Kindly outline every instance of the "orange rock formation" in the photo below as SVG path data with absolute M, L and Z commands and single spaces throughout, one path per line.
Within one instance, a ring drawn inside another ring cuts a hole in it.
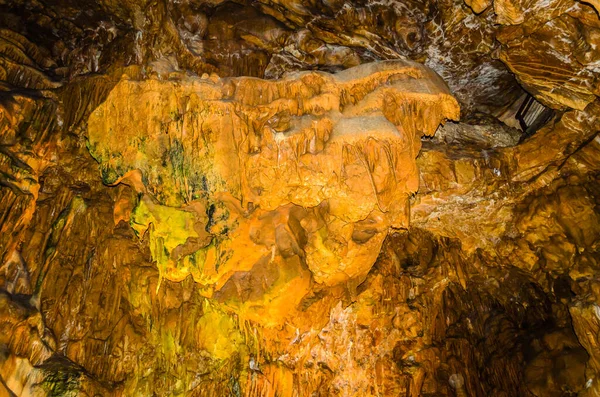
M 278 1 L 168 0 L 73 1 L 6 0 L 0 3 L 0 396 L 413 396 L 600 396 L 600 111 L 598 2 L 572 0 Z

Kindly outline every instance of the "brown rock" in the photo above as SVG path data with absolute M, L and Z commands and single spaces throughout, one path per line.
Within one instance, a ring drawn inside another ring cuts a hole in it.
M 312 1 L 40 1 L 7 0 L 0 7 L 0 348 L 0 395 L 319 396 L 593 396 L 599 393 L 600 205 L 598 116 L 599 19 L 597 2 L 569 0 Z M 552 116 L 533 129 L 538 109 Z M 445 118 L 457 119 L 460 102 L 462 120 L 436 129 Z

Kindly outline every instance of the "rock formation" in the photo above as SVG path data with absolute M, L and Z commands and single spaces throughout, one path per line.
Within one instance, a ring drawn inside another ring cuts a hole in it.
M 251 78 L 190 80 L 174 82 L 124 80 L 117 84 L 103 103 L 89 116 L 88 131 L 90 153 L 99 162 L 104 184 L 129 183 L 145 195 L 132 212 L 131 223 L 139 236 L 148 230 L 153 258 L 167 278 L 178 283 L 190 274 L 200 284 L 225 287 L 234 273 L 251 271 L 258 262 L 273 261 L 276 253 L 295 262 L 304 261 L 318 284 L 333 285 L 353 279 L 364 279 L 376 259 L 389 229 L 408 228 L 409 221 L 408 199 L 418 188 L 417 155 L 421 147 L 420 137 L 433 135 L 438 125 L 447 118 L 459 119 L 459 107 L 437 75 L 418 64 L 390 60 L 384 63 L 361 65 L 333 75 L 308 71 L 276 82 Z M 251 284 L 243 289 L 257 291 Z M 239 282 L 231 280 L 239 289 Z
M 38 1 L 4 0 L 0 10 L 0 396 L 338 396 L 600 396 L 600 35 L 599 2 L 571 0 L 277 1 L 169 0 Z

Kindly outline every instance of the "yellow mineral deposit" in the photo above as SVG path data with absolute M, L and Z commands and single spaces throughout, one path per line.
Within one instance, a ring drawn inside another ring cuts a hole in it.
M 236 1 L 224 0 L 176 0 L 69 1 L 9 0 L 0 4 L 0 396 L 190 396 L 195 397 L 422 396 L 493 397 L 600 396 L 600 23 L 597 1 L 559 0 Z
M 236 272 L 249 272 L 261 261 L 298 256 L 306 263 L 316 283 L 331 286 L 353 279 L 364 279 L 377 257 L 388 230 L 409 227 L 409 196 L 418 190 L 418 173 L 415 161 L 421 146 L 420 136 L 433 135 L 438 125 L 448 119 L 459 119 L 459 106 L 439 77 L 419 64 L 405 61 L 390 61 L 358 66 L 334 75 L 318 72 L 302 72 L 279 81 L 267 81 L 249 78 L 206 80 L 190 79 L 176 82 L 122 80 L 90 116 L 88 126 L 90 152 L 100 164 L 104 182 L 109 184 L 134 171 L 139 171 L 151 196 L 144 196 L 133 212 L 131 223 L 139 237 L 148 231 L 152 257 L 158 265 L 161 276 L 177 282 L 192 274 L 196 282 L 221 289 Z M 219 197 L 224 194 L 234 199 L 242 211 L 234 214 Z

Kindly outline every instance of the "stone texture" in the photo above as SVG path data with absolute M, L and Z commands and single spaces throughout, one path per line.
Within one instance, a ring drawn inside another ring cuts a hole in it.
M 140 192 L 147 194 L 131 215 L 132 226 L 141 235 L 149 229 L 152 254 L 164 276 L 176 282 L 192 273 L 195 281 L 220 290 L 236 272 L 245 271 L 277 254 L 294 261 L 302 257 L 318 284 L 333 285 L 353 279 L 363 279 L 376 259 L 388 230 L 409 227 L 408 199 L 419 187 L 415 160 L 421 146 L 420 135 L 433 135 L 439 123 L 459 116 L 459 107 L 439 77 L 419 64 L 402 61 L 362 65 L 337 74 L 303 73 L 273 82 L 247 78 L 191 80 L 172 82 L 122 80 L 91 115 L 88 124 L 90 153 L 99 161 L 104 183 L 115 184 L 126 180 Z
M 600 394 L 599 306 L 600 208 L 598 116 L 598 3 L 569 0 L 457 0 L 384 2 L 306 1 L 37 1 L 5 0 L 0 7 L 0 395 L 379 396 L 596 396 Z M 557 113 L 543 128 L 527 138 L 494 118 L 516 127 L 513 117 L 526 91 Z M 444 118 L 458 119 L 456 97 L 461 109 L 460 121 L 435 129 Z

